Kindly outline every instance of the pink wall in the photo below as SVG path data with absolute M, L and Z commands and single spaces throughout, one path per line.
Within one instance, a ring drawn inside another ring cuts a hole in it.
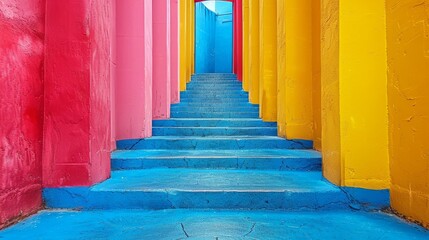
M 171 103 L 176 103 L 180 102 L 180 94 L 179 71 L 179 15 L 179 0 L 170 0 L 170 31 L 171 37 L 170 35 L 171 62 L 170 66 L 171 78 Z
M 111 102 L 110 97 L 111 73 L 111 51 L 110 47 L 112 38 L 110 25 L 112 8 L 111 2 L 102 0 L 47 0 L 46 8 L 45 75 L 45 108 L 44 125 L 43 174 L 44 186 L 48 187 L 69 186 L 88 186 L 106 179 L 110 175 L 111 125 Z
M 170 117 L 171 91 L 171 78 L 170 67 L 171 63 L 170 54 L 170 0 L 153 0 L 153 67 L 153 100 L 152 104 L 153 115 L 153 119 L 166 119 Z
M 234 8 L 233 6 L 234 18 L 234 31 L 233 29 L 234 35 L 234 51 L 233 49 L 234 55 L 233 59 L 234 63 L 233 62 L 234 69 L 234 73 L 237 74 L 237 77 L 241 82 L 242 78 L 242 38 L 243 40 L 242 31 L 242 0 L 234 0 L 233 2 Z
M 0 114 L 1 118 L 0 131 L 0 228 L 17 218 L 25 216 L 39 209 L 42 203 L 41 197 L 42 175 L 42 149 L 43 69 L 44 13 L 45 0 L 0 0 L 0 7 L 0 101 Z
M 152 1 L 142 0 L 118 0 L 116 4 L 116 35 L 117 47 L 116 84 L 115 107 L 116 115 L 115 119 L 116 127 L 116 140 L 148 137 L 152 135 L 152 30 Z

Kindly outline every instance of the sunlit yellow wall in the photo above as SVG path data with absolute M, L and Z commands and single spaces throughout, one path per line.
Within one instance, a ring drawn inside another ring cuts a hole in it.
M 429 39 L 427 34 L 429 33 L 428 20 L 429 0 L 387 0 L 387 45 L 389 69 L 388 75 L 389 123 L 391 175 L 392 179 L 391 194 L 391 202 L 394 209 L 407 216 L 424 224 L 429 228 L 429 94 Z
M 388 148 L 387 116 L 387 78 L 385 20 L 385 8 L 383 0 L 343 1 L 338 5 L 338 0 L 322 0 L 322 122 L 322 142 L 324 162 L 324 175 L 334 183 L 352 187 L 360 187 L 374 189 L 381 189 L 388 188 L 390 184 Z
M 259 104 L 259 61 L 260 63 L 259 54 L 259 0 L 249 0 L 249 61 L 249 74 L 248 78 L 249 82 L 249 98 L 251 103 L 255 104 Z
M 321 44 L 321 5 L 321 0 L 312 0 L 312 64 L 312 73 L 313 87 L 312 85 L 313 92 L 312 96 L 313 120 L 313 136 L 314 148 L 320 151 L 322 150 L 321 136 L 322 132 L 321 119 L 321 54 L 320 50 Z
M 187 30 L 186 15 L 187 13 L 186 8 L 187 2 L 185 1 L 179 1 L 180 11 L 179 16 L 180 14 L 180 30 L 179 34 L 180 42 L 180 67 L 179 65 L 180 71 L 180 88 L 181 92 L 186 90 L 187 76 L 187 45 L 188 47 L 187 40 L 187 36 L 186 32 Z
M 244 0 L 243 2 L 242 0 L 242 11 L 243 25 L 242 23 L 243 29 L 243 65 L 242 63 L 243 71 L 242 82 L 244 91 L 249 91 L 249 82 L 248 78 L 250 66 L 249 68 L 249 2 L 248 0 Z
M 260 117 L 265 121 L 277 121 L 277 53 L 276 55 L 277 47 L 277 30 L 276 26 L 277 22 L 277 8 L 276 1 L 259 0 L 259 6 L 260 14 L 259 18 L 260 40 L 260 67 L 259 71 L 260 81 L 259 95 L 260 109 Z
M 281 8 L 278 11 L 278 52 L 277 54 L 278 58 L 279 80 L 278 79 L 279 93 L 279 113 L 280 111 L 278 122 L 280 136 L 284 136 L 289 139 L 313 139 L 313 87 L 312 56 L 313 52 L 312 25 L 312 0 L 281 0 L 277 2 Z

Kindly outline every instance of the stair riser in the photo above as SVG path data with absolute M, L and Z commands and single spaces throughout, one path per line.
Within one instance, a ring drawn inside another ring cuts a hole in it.
M 116 142 L 118 150 L 155 149 L 182 149 L 187 150 L 192 149 L 199 150 L 220 149 L 230 150 L 239 149 L 245 150 L 256 149 L 312 149 L 312 141 L 292 141 L 280 139 L 203 139 L 182 139 L 178 140 L 170 139 L 161 139 L 147 138 L 149 139 L 133 140 L 124 140 Z
M 187 92 L 181 93 L 180 97 L 215 97 L 213 98 L 219 97 L 223 98 L 234 97 L 248 97 L 248 94 L 244 92 L 230 93 L 232 94 L 226 93 L 221 93 L 217 92 L 213 93 L 211 92 L 201 91 L 200 93 L 192 92 Z
M 349 208 L 349 203 L 345 195 L 334 192 L 266 192 L 262 191 L 252 192 L 240 192 L 220 191 L 216 192 L 206 191 L 197 191 L 187 192 L 175 190 L 165 190 L 161 192 L 146 192 L 137 190 L 133 191 L 95 191 L 79 188 L 72 188 L 66 189 L 44 189 L 44 198 L 48 208 L 102 209 L 146 209 L 151 210 L 174 209 L 238 209 L 261 210 L 284 210 L 293 211 L 344 209 Z
M 234 121 L 226 119 L 222 120 L 213 119 L 213 120 L 207 119 L 209 120 L 187 120 L 175 119 L 173 120 L 159 120 L 153 121 L 153 126 L 156 127 L 276 127 L 277 125 L 276 123 L 257 121 Z
M 184 98 L 186 99 L 181 99 L 181 102 L 184 103 L 200 103 L 213 104 L 217 104 L 232 103 L 230 104 L 237 103 L 241 103 L 246 104 L 244 103 L 249 103 L 249 100 L 246 98 Z
M 230 158 L 226 157 L 191 157 L 173 157 L 162 158 L 124 159 L 117 158 L 112 159 L 112 170 L 125 170 L 142 169 L 165 168 L 173 169 L 178 168 L 212 169 L 229 169 L 252 170 L 267 170 L 290 171 L 321 171 L 321 158 L 272 158 L 268 157 L 260 158 L 240 158 L 234 157 Z
M 209 112 L 205 113 L 197 112 L 171 112 L 171 117 L 174 118 L 258 118 L 260 113 L 256 112 L 245 113 L 233 112 L 229 112 L 225 113 L 219 112 Z
M 270 128 L 248 129 L 221 128 L 219 129 L 207 129 L 185 128 L 173 128 L 163 127 L 159 128 L 155 127 L 153 130 L 153 136 L 277 136 L 277 128 Z
M 171 111 L 174 112 L 184 111 L 197 112 L 232 112 L 230 111 L 237 112 L 259 112 L 259 108 L 255 107 L 195 107 L 187 106 L 189 107 L 181 106 L 173 106 L 175 107 L 171 107 Z
M 175 107 L 219 107 L 248 107 L 259 108 L 259 105 L 255 105 L 248 102 L 242 103 L 222 102 L 224 103 L 214 102 L 216 103 L 202 102 L 187 102 L 183 103 L 183 102 L 179 104 L 174 104 L 170 106 Z
M 207 100 L 217 101 L 220 100 L 232 100 L 230 99 L 237 100 L 249 100 L 248 96 L 242 95 L 223 95 L 225 96 L 217 95 L 204 95 L 200 94 L 202 95 L 181 95 L 180 101 L 200 100 L 202 99 Z

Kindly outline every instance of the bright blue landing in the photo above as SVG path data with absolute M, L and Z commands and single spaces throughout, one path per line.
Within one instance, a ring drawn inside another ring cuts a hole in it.
M 381 213 L 374 213 L 342 211 L 294 212 L 204 211 L 195 210 L 168 210 L 164 211 L 125 211 L 53 212 L 46 211 L 0 233 L 0 239 L 12 239 L 16 240 L 25 239 L 42 240 L 59 239 L 67 240 L 86 239 L 120 239 L 124 240 L 133 239 L 167 240 L 178 239 L 224 240 L 252 239 L 269 240 L 320 240 L 338 239 L 343 240 L 420 240 L 428 239 L 429 232 L 419 227 L 409 224 L 394 216 Z

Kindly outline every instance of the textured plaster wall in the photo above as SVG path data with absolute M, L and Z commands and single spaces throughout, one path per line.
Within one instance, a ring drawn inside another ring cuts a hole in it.
M 46 36 L 45 47 L 46 51 L 45 70 L 44 102 L 45 106 L 44 123 L 43 172 L 44 186 L 48 187 L 69 186 L 88 186 L 106 179 L 110 175 L 111 125 L 111 101 L 110 97 L 111 89 L 111 65 L 112 61 L 111 46 L 112 35 L 111 31 L 112 7 L 111 1 L 95 0 L 64 1 L 48 0 L 46 6 Z
M 231 73 L 233 70 L 233 15 L 230 14 L 226 15 L 220 15 L 216 17 L 215 38 L 215 47 L 214 51 L 215 55 L 215 72 L 220 73 Z M 222 8 L 226 10 L 222 14 L 232 13 L 232 4 L 228 2 L 222 2 Z M 219 8 L 220 3 L 218 3 L 216 8 Z M 238 62 L 237 67 L 238 69 Z
M 384 1 L 340 1 L 322 1 L 322 124 L 323 128 L 322 137 L 325 176 L 334 183 L 347 186 L 375 189 L 384 189 L 390 186 L 389 171 L 388 144 L 387 83 L 386 75 L 387 69 L 386 59 L 385 10 Z
M 325 177 L 335 184 L 340 185 L 342 180 L 341 148 L 340 129 L 340 121 L 339 90 L 339 0 L 321 0 L 321 86 L 322 98 L 321 102 L 322 112 L 322 130 L 323 156 L 324 160 L 323 165 L 323 172 Z
M 265 121 L 275 122 L 277 119 L 277 7 L 277 3 L 274 1 L 269 1 L 259 0 L 259 37 L 260 41 L 259 56 L 259 82 L 259 89 L 260 117 Z
M 429 80 L 429 1 L 425 0 L 387 0 L 387 31 L 388 73 L 389 119 L 390 155 L 390 165 L 392 182 L 391 189 L 391 198 L 393 208 L 403 214 L 422 223 L 429 228 L 429 143 L 428 139 L 429 133 L 429 90 L 428 86 Z
M 168 119 L 170 116 L 171 92 L 171 47 L 170 34 L 171 36 L 170 27 L 170 0 L 152 0 L 152 7 L 153 47 L 152 55 L 153 65 L 152 104 L 152 115 L 153 119 Z
M 0 5 L 0 103 L 0 114 L 1 118 L 0 131 L 0 228 L 15 218 L 27 215 L 41 208 L 42 162 L 42 123 L 43 101 L 43 55 L 45 0 L 1 0 Z
M 312 11 L 312 0 L 277 0 L 278 13 L 277 15 L 278 23 L 277 48 L 278 70 L 278 123 L 279 135 L 291 139 L 313 139 L 313 91 L 308 91 L 313 88 L 313 34 Z
M 313 93 L 312 91 L 313 127 L 313 136 L 314 148 L 317 150 L 322 151 L 322 134 L 321 111 L 321 0 L 313 0 L 311 8 L 312 10 L 312 75 L 312 85 Z
M 171 59 L 170 67 L 171 73 L 170 77 L 171 79 L 171 103 L 176 103 L 180 102 L 180 93 L 179 70 L 179 58 L 180 54 L 179 43 L 179 4 L 180 6 L 179 0 L 170 0 L 170 18 L 171 22 L 170 27 L 170 33 Z
M 153 40 L 152 36 L 152 1 L 142 0 L 122 0 L 116 2 L 116 24 L 117 60 L 115 105 L 116 111 L 116 140 L 148 137 L 152 135 L 152 78 L 153 74 L 152 55 Z
M 210 10 L 202 3 L 196 3 L 196 45 L 195 44 L 196 52 L 196 63 L 195 67 L 196 73 L 211 73 L 215 72 L 215 54 L 216 18 L 216 14 Z

